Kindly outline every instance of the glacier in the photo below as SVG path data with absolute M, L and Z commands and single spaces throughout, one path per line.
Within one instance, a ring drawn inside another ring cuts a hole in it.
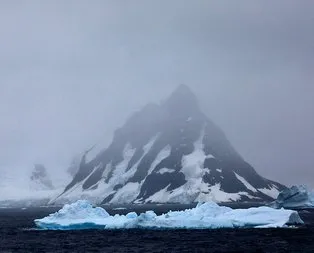
M 280 210 L 269 207 L 263 207 L 244 209 L 234 209 L 219 205 L 213 202 L 200 203 L 194 208 L 181 211 L 170 211 L 162 215 L 158 215 L 153 211 L 147 211 L 138 215 L 137 213 L 131 212 L 125 215 L 109 215 L 107 211 L 100 207 L 95 207 L 86 200 L 80 200 L 72 204 L 67 204 L 59 211 L 41 219 L 34 220 L 37 227 L 42 229 L 55 230 L 97 229 L 168 229 L 207 229 L 230 228 L 268 228 L 287 227 L 290 225 L 304 224 L 302 220 L 296 211 L 281 209 Z
M 309 190 L 307 186 L 303 185 L 299 185 L 297 186 L 293 186 L 284 190 L 280 193 L 275 201 L 271 203 L 271 206 L 275 208 L 292 208 L 296 209 L 309 208 L 314 208 L 314 191 Z

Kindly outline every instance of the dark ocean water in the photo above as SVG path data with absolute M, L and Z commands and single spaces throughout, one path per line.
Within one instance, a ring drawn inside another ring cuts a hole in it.
M 18 208 L 14 209 L 0 209 L 0 252 L 268 252 L 272 253 L 277 252 L 314 252 L 314 211 L 307 210 L 299 212 L 301 216 L 306 223 L 304 227 L 289 229 L 229 229 L 207 230 L 165 230 L 161 231 L 143 230 L 115 230 L 111 231 L 97 230 L 67 231 L 52 231 L 36 230 L 33 221 L 36 218 L 40 218 L 46 216 L 50 213 L 55 212 L 59 208 L 34 208 L 22 210 Z M 181 205 L 171 206 L 147 206 L 118 210 L 114 210 L 106 208 L 109 213 L 118 213 L 122 214 L 126 213 L 131 209 L 140 212 L 151 209 L 155 210 L 158 214 L 166 212 L 170 209 L 175 210 L 180 210 L 190 207 Z

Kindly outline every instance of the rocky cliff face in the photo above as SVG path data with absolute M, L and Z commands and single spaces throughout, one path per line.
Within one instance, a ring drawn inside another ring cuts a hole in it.
M 81 159 L 79 169 L 73 180 L 59 197 L 50 202 L 55 203 L 61 203 L 68 202 L 83 198 L 99 203 L 163 203 L 167 202 L 184 203 L 212 200 L 218 202 L 241 201 L 268 201 L 276 198 L 279 192 L 285 188 L 283 185 L 263 178 L 234 149 L 222 131 L 200 110 L 196 97 L 186 85 L 180 85 L 162 105 L 149 104 L 145 107 L 128 119 L 124 126 L 116 131 L 113 141 L 109 147 L 97 155 L 91 161 L 86 161 L 85 156 Z

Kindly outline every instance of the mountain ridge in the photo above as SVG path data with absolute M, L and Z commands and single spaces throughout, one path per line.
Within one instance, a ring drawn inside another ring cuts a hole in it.
M 218 202 L 241 201 L 271 201 L 285 186 L 262 177 L 257 173 L 251 165 L 244 160 L 227 139 L 223 131 L 210 120 L 199 108 L 197 98 L 187 85 L 181 85 L 161 104 L 149 104 L 129 118 L 124 125 L 115 131 L 113 140 L 109 147 L 97 155 L 90 161 L 86 162 L 87 151 L 82 159 L 77 173 L 61 195 L 51 202 L 62 203 L 83 198 L 99 203 L 164 203 L 168 202 L 183 203 L 211 200 Z

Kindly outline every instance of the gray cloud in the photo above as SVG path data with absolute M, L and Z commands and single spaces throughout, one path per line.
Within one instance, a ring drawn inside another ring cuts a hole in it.
M 163 99 L 180 83 L 188 84 L 199 98 L 203 109 L 226 133 L 230 140 L 242 155 L 247 160 L 263 175 L 287 184 L 296 183 L 307 183 L 314 187 L 314 147 L 314 121 L 312 116 L 314 107 L 314 31 L 314 3 L 310 1 L 210 1 L 204 0 L 122 1 L 17 1 L 1 1 L 0 6 L 0 115 L 0 169 L 25 170 L 35 162 L 43 162 L 51 169 L 64 170 L 73 156 L 95 142 L 101 141 L 105 146 L 111 139 L 114 129 L 122 124 L 130 114 L 148 102 L 157 102 Z

